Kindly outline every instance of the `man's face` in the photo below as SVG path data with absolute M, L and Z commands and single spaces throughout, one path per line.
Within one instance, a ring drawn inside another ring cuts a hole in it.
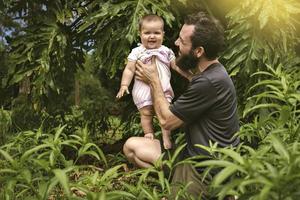
M 179 37 L 175 42 L 175 45 L 179 47 L 178 58 L 177 56 L 176 63 L 181 69 L 186 70 L 192 69 L 196 67 L 198 63 L 199 59 L 199 58 L 196 57 L 192 49 L 192 46 L 191 37 L 193 34 L 195 26 L 193 25 L 188 25 L 184 24 L 180 32 Z

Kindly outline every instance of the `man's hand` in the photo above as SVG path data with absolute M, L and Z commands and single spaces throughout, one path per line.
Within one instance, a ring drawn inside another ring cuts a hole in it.
M 125 92 L 128 94 L 129 94 L 128 86 L 123 85 L 123 87 L 122 85 L 116 97 L 117 98 L 119 99 L 124 96 Z
M 156 65 L 156 57 L 154 56 L 152 56 L 151 60 L 151 64 L 149 65 L 145 64 L 138 60 L 136 65 L 135 78 L 149 84 L 152 81 L 156 78 L 158 78 L 158 73 Z

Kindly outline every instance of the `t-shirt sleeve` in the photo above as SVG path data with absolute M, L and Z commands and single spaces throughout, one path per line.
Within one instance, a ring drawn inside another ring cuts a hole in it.
M 140 49 L 141 48 L 137 47 L 133 49 L 132 50 L 128 56 L 127 59 L 130 61 L 137 61 L 140 53 Z
M 202 77 L 195 80 L 193 80 L 186 91 L 173 103 L 170 107 L 171 112 L 186 123 L 188 123 L 192 122 L 197 119 L 203 115 L 205 115 L 205 113 L 217 100 L 217 96 L 216 91 L 215 89 L 207 78 L 203 77 Z

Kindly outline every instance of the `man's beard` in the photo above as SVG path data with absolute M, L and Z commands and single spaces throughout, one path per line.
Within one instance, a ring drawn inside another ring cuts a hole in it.
M 198 64 L 199 60 L 199 58 L 197 58 L 194 54 L 192 50 L 187 54 L 181 54 L 176 60 L 176 65 L 181 69 L 185 71 L 189 71 L 188 70 L 196 68 Z

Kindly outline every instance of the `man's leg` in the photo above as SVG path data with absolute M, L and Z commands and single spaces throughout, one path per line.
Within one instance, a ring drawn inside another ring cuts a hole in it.
M 161 154 L 161 150 L 160 141 L 156 139 L 152 140 L 144 137 L 130 137 L 125 143 L 123 147 L 123 152 L 130 162 L 132 162 L 138 166 L 144 168 L 150 167 L 154 164 L 156 160 L 158 160 Z
M 208 198 L 204 197 L 208 194 L 207 189 L 207 184 L 208 184 L 207 180 L 202 180 L 203 177 L 200 175 L 192 165 L 188 163 L 183 163 L 185 164 L 180 164 L 176 166 L 172 180 L 172 184 L 171 191 L 170 199 L 175 199 L 176 196 L 181 193 L 181 189 L 180 185 L 184 187 L 188 184 L 189 184 L 187 188 L 185 189 L 187 193 L 187 194 L 192 196 L 196 199 L 200 199 L 205 200 Z M 186 198 L 183 196 L 181 196 L 180 200 Z

